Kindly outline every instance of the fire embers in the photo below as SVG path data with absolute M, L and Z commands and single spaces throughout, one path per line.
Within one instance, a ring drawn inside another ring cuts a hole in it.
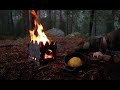
M 47 62 L 52 61 L 54 61 L 56 58 L 56 51 L 57 47 L 56 42 L 53 42 L 53 41 L 49 44 L 47 41 L 45 45 L 44 46 L 43 42 L 40 42 L 40 47 L 41 57 L 40 62 L 44 62 L 49 61 Z
M 38 44 L 39 43 L 35 42 L 36 43 L 30 42 L 29 47 L 29 55 L 32 59 L 37 60 L 39 60 L 40 63 L 46 63 L 47 61 L 47 63 L 51 61 L 54 61 L 56 58 L 56 51 L 57 47 L 56 42 L 51 41 L 51 43 L 46 42 L 44 46 L 44 44 L 45 43 L 41 42 Z

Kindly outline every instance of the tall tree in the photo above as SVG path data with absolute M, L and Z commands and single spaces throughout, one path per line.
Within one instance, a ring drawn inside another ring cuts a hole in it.
M 56 18 L 57 10 L 54 10 L 54 26 L 56 29 Z
M 10 25 L 11 33 L 14 34 L 15 33 L 14 28 L 13 15 L 13 11 L 11 10 L 9 11 L 10 13 L 9 17 L 10 15 L 9 20 L 10 18 L 9 22 L 10 20 Z
M 62 19 L 63 21 L 62 16 L 62 10 L 60 10 L 60 23 L 59 27 L 61 30 L 62 26 Z
M 9 32 L 10 29 L 9 18 L 9 10 L 0 10 L 0 33 L 3 35 L 9 35 L 10 30 Z
M 112 10 L 112 16 L 113 28 L 111 29 L 115 30 L 114 23 L 115 25 L 115 19 L 117 10 Z
M 115 13 L 116 11 L 115 10 L 111 10 L 111 13 L 107 16 L 106 20 L 106 24 L 107 30 L 106 28 L 106 33 L 108 33 L 114 30 L 114 25 Z
M 29 10 L 29 31 L 32 27 L 32 21 L 31 18 L 32 20 L 31 14 L 31 10 Z
M 97 26 L 96 19 L 96 13 L 97 13 L 95 9 L 94 14 L 94 35 L 96 35 L 96 24 Z
M 52 28 L 52 19 L 51 14 L 52 14 L 50 9 L 49 11 L 48 9 L 48 15 L 49 25 L 49 29 Z
M 90 12 L 90 17 L 89 30 L 89 36 L 91 36 L 92 32 L 93 25 L 94 19 L 94 12 L 96 11 L 92 10 Z
M 69 10 L 67 10 L 66 13 L 66 25 L 67 23 L 66 28 L 66 33 L 65 31 L 66 35 L 70 33 L 68 32 L 69 30 Z
M 66 30 L 65 22 L 63 18 L 63 14 L 64 10 L 60 10 L 59 13 L 60 17 L 59 15 L 59 28 L 65 32 Z
M 26 36 L 26 32 L 29 28 L 29 10 L 23 10 L 22 17 L 23 15 L 23 18 L 24 30 Z
M 73 16 L 74 12 L 73 9 L 70 13 L 70 20 L 71 18 L 70 25 L 70 33 L 73 33 Z

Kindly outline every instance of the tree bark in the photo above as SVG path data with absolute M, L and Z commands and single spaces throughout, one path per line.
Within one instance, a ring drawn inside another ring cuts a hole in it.
M 54 12 L 54 28 L 56 28 L 56 9 Z
M 60 10 L 60 23 L 59 28 L 62 29 L 62 10 Z
M 10 27 L 11 25 L 11 30 L 13 34 L 15 33 L 14 28 L 14 24 L 13 19 L 12 10 L 10 10 L 10 25 L 11 23 Z
M 65 19 L 67 19 L 66 24 L 67 22 L 66 34 L 67 35 L 68 34 L 69 26 L 69 12 L 67 10 L 67 16 L 66 14 L 67 18 Z
M 32 21 L 31 23 L 32 19 L 31 14 L 31 10 L 29 10 L 29 30 L 31 30 L 32 26 Z
M 115 30 L 114 24 L 115 22 L 115 15 L 117 10 L 112 10 L 112 14 L 113 24 L 113 28 L 111 29 Z
M 94 13 L 94 33 L 96 37 L 96 24 L 97 26 L 96 21 L 96 10 Z
M 71 11 L 71 33 L 75 32 L 73 30 L 73 23 L 74 25 L 73 20 L 73 11 Z
M 29 30 L 29 10 L 23 10 L 22 16 L 23 16 L 24 28 L 24 32 L 26 36 L 27 33 L 28 28 Z
M 9 23 L 9 10 L 0 10 L 0 25 L 1 23 L 0 28 L 0 33 L 3 35 L 9 35 L 9 30 L 10 30 L 9 26 L 10 28 Z
M 106 33 L 108 33 L 114 30 L 114 26 L 115 14 L 116 10 L 112 10 L 111 13 L 111 14 L 107 19 L 106 28 L 107 26 Z
M 53 28 L 52 27 L 52 21 L 51 14 L 51 10 L 49 10 L 48 13 L 49 25 L 49 29 Z
M 90 25 L 89 32 L 89 36 L 93 35 L 92 34 L 92 31 L 94 19 L 94 10 L 91 10 L 90 13 L 90 20 L 89 27 Z

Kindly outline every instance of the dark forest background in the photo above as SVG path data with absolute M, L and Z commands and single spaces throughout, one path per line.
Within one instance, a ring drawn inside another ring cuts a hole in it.
M 37 10 L 37 14 L 39 15 L 39 21 L 43 26 L 44 30 L 46 31 L 53 28 L 57 28 L 62 30 L 65 34 L 66 35 L 76 32 L 78 32 L 85 36 L 89 36 L 100 35 L 110 32 L 119 28 L 120 26 L 120 10 Z M 0 10 L 0 37 L 25 37 L 27 34 L 28 36 L 29 31 L 32 27 L 31 22 L 31 10 Z

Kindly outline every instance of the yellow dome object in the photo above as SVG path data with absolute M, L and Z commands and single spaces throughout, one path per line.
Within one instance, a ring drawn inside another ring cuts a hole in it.
M 70 59 L 67 64 L 68 64 L 68 66 L 74 67 L 78 67 L 82 65 L 82 60 L 78 57 L 74 57 Z

